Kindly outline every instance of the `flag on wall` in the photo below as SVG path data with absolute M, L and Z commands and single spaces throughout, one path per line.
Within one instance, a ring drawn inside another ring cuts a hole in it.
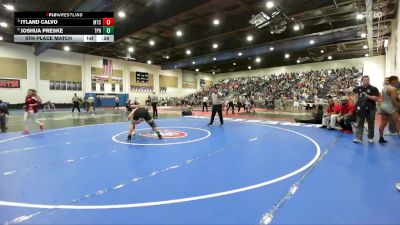
M 112 67 L 112 60 L 110 59 L 103 59 L 103 75 L 112 75 L 113 68 Z

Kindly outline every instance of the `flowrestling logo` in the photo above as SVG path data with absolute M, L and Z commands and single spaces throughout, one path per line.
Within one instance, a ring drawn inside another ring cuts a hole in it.
M 183 138 L 187 136 L 187 133 L 182 131 L 172 130 L 166 130 L 160 129 L 160 132 L 164 139 L 165 138 Z M 158 138 L 158 137 L 156 133 L 151 131 L 152 132 L 147 132 L 139 133 L 140 136 L 148 137 L 153 138 Z

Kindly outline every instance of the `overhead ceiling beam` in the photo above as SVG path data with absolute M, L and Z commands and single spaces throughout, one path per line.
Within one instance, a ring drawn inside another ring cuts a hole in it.
M 373 20 L 372 3 L 373 5 L 372 0 L 365 0 L 366 2 L 366 14 L 365 19 L 366 17 L 367 31 L 367 36 L 369 51 L 369 55 L 372 56 L 373 54 Z
M 253 57 L 253 56 L 269 54 L 275 54 L 281 52 L 293 51 L 297 51 L 305 49 L 309 47 L 308 42 L 312 39 L 318 38 L 318 44 L 322 46 L 328 44 L 337 42 L 339 40 L 350 40 L 357 37 L 358 30 L 355 28 L 351 29 L 343 30 L 338 30 L 330 31 L 323 35 L 313 35 L 305 37 L 298 38 L 294 38 L 283 40 L 277 41 L 273 43 L 265 43 L 240 50 L 242 54 L 241 58 Z M 238 50 L 234 49 L 229 51 L 186 59 L 181 60 L 173 62 L 168 62 L 161 65 L 161 69 L 185 68 L 184 67 L 192 66 L 192 61 L 196 61 L 196 65 L 202 65 L 219 62 L 226 61 L 238 58 Z M 275 49 L 273 53 L 270 52 L 269 47 L 273 45 Z M 214 56 L 217 60 L 213 60 Z
M 102 49 L 114 44 L 128 37 L 136 34 L 146 30 L 151 26 L 161 24 L 169 20 L 173 20 L 189 13 L 197 10 L 210 4 L 217 2 L 219 0 L 210 0 L 212 1 L 204 0 L 200 0 L 180 1 L 179 4 L 173 4 L 172 0 L 168 1 L 166 0 L 161 2 L 166 5 L 176 5 L 176 7 L 172 7 L 170 8 L 160 15 L 154 16 L 161 8 L 155 4 L 148 6 L 147 12 L 142 14 L 136 18 L 135 18 L 137 22 L 128 23 L 124 24 L 119 31 L 115 33 L 115 42 L 111 43 L 105 44 L 98 49 Z M 91 54 L 92 52 L 87 53 Z

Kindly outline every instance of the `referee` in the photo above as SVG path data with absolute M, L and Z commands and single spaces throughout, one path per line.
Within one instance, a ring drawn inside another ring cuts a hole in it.
M 210 123 L 207 125 L 210 126 L 213 124 L 215 115 L 218 111 L 219 118 L 220 120 L 220 124 L 222 127 L 223 123 L 222 106 L 222 102 L 221 97 L 222 99 L 222 95 L 215 87 L 211 96 L 212 100 L 212 113 Z
M 153 112 L 153 118 L 158 118 L 158 109 L 157 111 L 158 98 L 155 93 L 154 91 L 153 93 L 153 97 L 152 95 L 151 101 Z

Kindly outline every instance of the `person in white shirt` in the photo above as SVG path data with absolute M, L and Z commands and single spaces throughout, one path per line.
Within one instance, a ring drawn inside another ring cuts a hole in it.
M 202 111 L 203 113 L 205 108 L 207 113 L 208 111 L 208 97 L 206 96 L 204 96 L 202 101 L 203 107 Z
M 115 104 L 113 108 L 113 111 L 115 108 L 119 109 L 119 98 L 117 95 L 114 99 Z
M 207 125 L 210 126 L 213 124 L 216 112 L 217 114 L 217 111 L 220 119 L 220 125 L 222 126 L 224 122 L 223 123 L 222 106 L 222 94 L 223 93 L 219 92 L 215 87 L 211 96 L 212 100 L 212 113 L 210 123 Z
M 226 111 L 226 114 L 228 114 L 229 109 L 232 108 L 232 114 L 235 114 L 234 109 L 234 99 L 233 95 L 231 95 L 227 98 L 228 106 L 228 107 Z

